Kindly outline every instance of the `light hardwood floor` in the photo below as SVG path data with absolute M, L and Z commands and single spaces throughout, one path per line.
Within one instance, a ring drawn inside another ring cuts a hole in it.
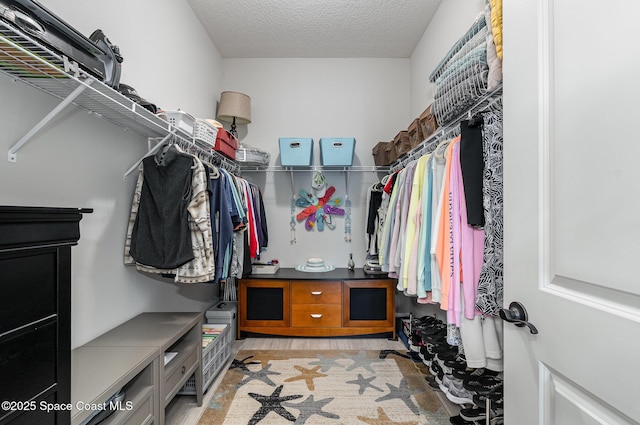
M 229 360 L 227 364 L 205 393 L 202 406 L 198 407 L 193 396 L 176 396 L 166 409 L 166 425 L 196 425 L 200 417 L 207 406 L 231 361 L 240 350 L 261 349 L 294 350 L 324 350 L 332 349 L 353 350 L 371 350 L 394 349 L 402 352 L 407 350 L 405 346 L 400 340 L 394 341 L 383 338 L 266 338 L 249 338 L 234 341 Z M 440 396 L 444 407 L 449 411 L 450 415 L 456 415 L 458 409 L 443 396 Z

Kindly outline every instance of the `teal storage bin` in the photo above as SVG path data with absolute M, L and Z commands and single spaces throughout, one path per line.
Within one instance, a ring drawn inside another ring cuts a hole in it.
M 313 138 L 279 138 L 279 143 L 280 157 L 282 166 L 308 166 L 312 165 L 313 147 Z
M 355 138 L 320 138 L 321 162 L 323 166 L 351 166 L 353 163 L 353 158 L 355 146 Z

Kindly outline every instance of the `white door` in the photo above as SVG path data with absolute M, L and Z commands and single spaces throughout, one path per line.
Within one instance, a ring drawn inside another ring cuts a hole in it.
M 520 301 L 540 333 L 534 335 L 525 327 L 516 327 L 505 322 L 505 425 L 539 424 L 576 425 L 640 423 L 640 124 L 640 0 L 503 0 L 504 49 L 504 179 L 505 249 L 504 304 Z

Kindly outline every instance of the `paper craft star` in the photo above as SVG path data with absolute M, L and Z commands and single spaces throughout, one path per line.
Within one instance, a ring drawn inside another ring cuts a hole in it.
M 315 388 L 313 379 L 321 377 L 325 377 L 329 375 L 317 372 L 321 366 L 317 366 L 312 369 L 307 369 L 299 365 L 295 365 L 294 368 L 301 372 L 301 375 L 285 379 L 284 382 L 290 382 L 300 380 L 305 380 L 307 387 L 312 392 Z
M 279 385 L 270 395 L 263 395 L 249 392 L 248 395 L 258 401 L 261 405 L 260 409 L 256 411 L 248 423 L 248 425 L 254 425 L 261 421 L 269 412 L 273 412 L 292 422 L 296 421 L 296 418 L 282 406 L 281 402 L 297 399 L 302 397 L 302 395 L 279 396 L 283 388 L 283 385 Z
M 398 422 L 391 420 L 382 407 L 378 407 L 377 410 L 378 418 L 370 418 L 362 416 L 358 416 L 359 420 L 366 423 L 370 425 L 418 425 L 418 421 L 408 421 Z

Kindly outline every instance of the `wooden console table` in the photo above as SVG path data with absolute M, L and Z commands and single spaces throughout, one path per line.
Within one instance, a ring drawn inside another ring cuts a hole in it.
M 82 409 L 82 405 L 100 405 L 121 388 L 125 388 L 125 399 L 120 408 L 108 419 L 114 423 L 136 425 L 146 424 L 165 425 L 165 408 L 190 377 L 194 374 L 196 381 L 196 402 L 202 405 L 202 312 L 192 313 L 143 313 L 82 346 L 72 350 L 72 425 L 78 425 L 93 412 Z M 171 360 L 165 361 L 166 353 L 177 353 Z
M 322 273 L 308 273 L 286 268 L 278 270 L 275 274 L 255 274 L 239 281 L 239 317 L 238 336 L 249 333 L 289 336 L 335 336 L 368 335 L 390 333 L 396 340 L 395 319 L 395 299 L 396 283 L 395 279 L 366 275 L 360 268 L 353 271 L 344 268 Z

